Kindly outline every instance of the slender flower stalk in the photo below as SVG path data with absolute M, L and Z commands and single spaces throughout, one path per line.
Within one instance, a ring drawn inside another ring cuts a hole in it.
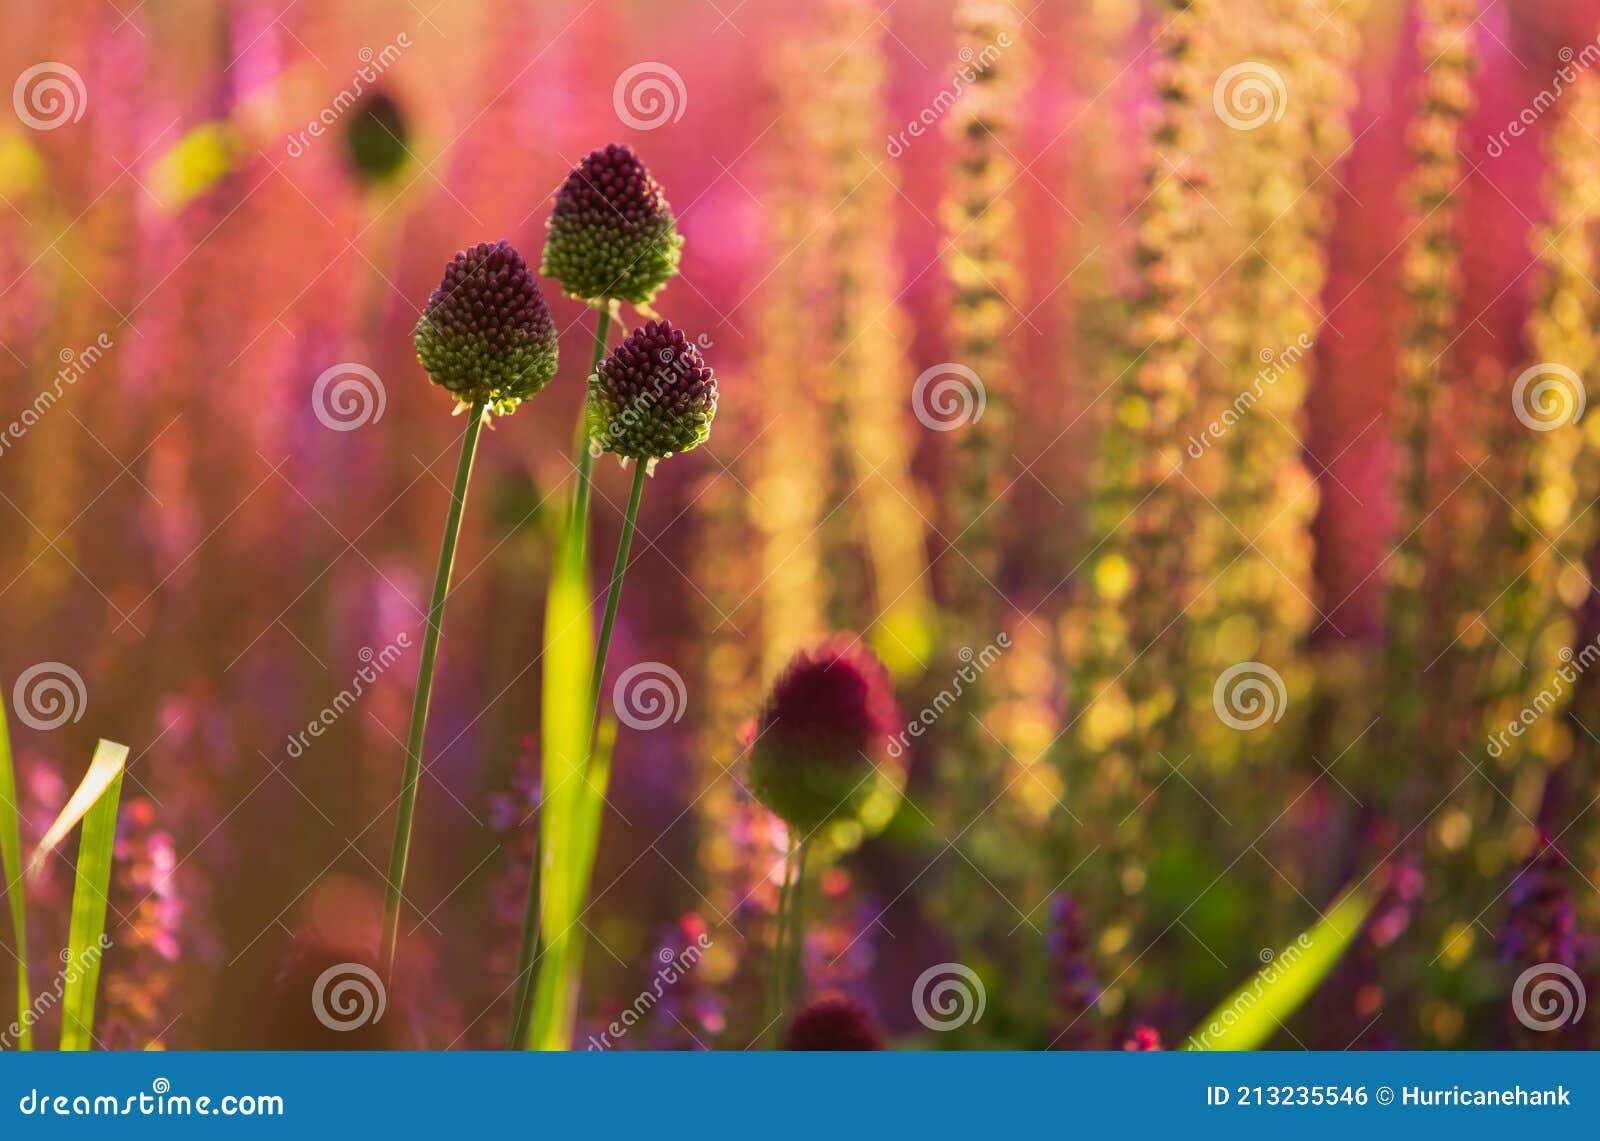
M 540 271 L 560 281 L 567 295 L 590 302 L 598 311 L 590 376 L 591 385 L 605 356 L 614 306 L 624 300 L 644 308 L 677 273 L 683 241 L 662 188 L 628 146 L 614 142 L 587 155 L 570 172 L 555 195 Z M 547 819 L 542 823 L 540 843 L 532 875 L 516 974 L 511 1046 L 527 1046 L 534 1012 L 534 963 L 539 957 L 540 865 L 548 867 L 557 855 L 570 859 L 573 854 L 556 852 L 560 819 Z M 592 465 L 596 450 L 590 439 L 590 413 L 586 404 L 578 424 L 575 443 L 578 478 L 567 523 L 566 554 L 586 574 Z M 566 801 L 557 794 L 567 777 L 561 766 L 546 766 L 545 802 L 550 817 L 562 818 Z M 591 662 L 590 691 L 596 694 L 603 678 L 603 658 Z M 589 786 L 591 757 L 574 759 Z
M 514 1027 L 516 1043 L 548 1048 L 568 1043 L 574 1014 L 574 993 L 582 961 L 581 930 L 575 931 L 595 859 L 603 780 L 595 775 L 601 687 L 645 481 L 659 461 L 692 449 L 708 438 L 717 403 L 716 379 L 694 343 L 665 321 L 653 321 L 634 331 L 591 373 L 586 413 L 587 452 L 616 454 L 625 465 L 636 464 L 601 625 L 588 675 L 588 707 L 577 770 L 583 783 L 563 805 L 569 816 L 545 832 L 545 868 L 552 868 L 556 856 L 565 860 L 563 902 L 573 913 L 568 929 L 546 935 L 554 943 L 541 959 L 539 978 L 523 991 Z M 576 514 L 568 526 L 582 526 Z
M 525 1041 L 532 1010 L 532 965 L 538 953 L 538 926 L 540 879 L 539 871 L 540 857 L 536 846 L 528 883 L 528 894 L 516 967 L 510 1044 L 515 1048 Z M 588 438 L 586 409 L 580 413 L 575 436 L 575 460 L 578 476 L 566 526 L 576 530 L 575 540 L 580 558 L 587 565 L 588 516 L 592 474 L 593 451 Z M 590 373 L 594 373 L 606 353 L 612 316 L 612 299 L 602 295 L 596 302 L 597 313 Z
M 901 720 L 887 669 L 858 640 L 840 636 L 797 653 L 775 682 L 753 730 L 749 755 L 749 782 L 757 797 L 788 826 L 791 839 L 785 891 L 780 898 L 766 1012 L 768 1036 L 803 990 L 804 900 L 808 853 L 816 839 L 831 840 L 841 827 L 858 833 L 871 815 L 873 804 L 889 788 L 897 793 L 904 776 L 902 762 L 889 753 L 890 737 Z
M 407 739 L 407 752 L 388 873 L 380 959 L 385 974 L 392 974 L 428 716 L 445 605 L 470 478 L 483 423 L 491 413 L 507 414 L 546 385 L 556 371 L 558 348 L 553 322 L 536 280 L 519 254 L 503 240 L 495 245 L 484 243 L 455 255 L 424 309 L 415 331 L 416 352 L 431 381 L 452 393 L 468 412 L 433 584 Z

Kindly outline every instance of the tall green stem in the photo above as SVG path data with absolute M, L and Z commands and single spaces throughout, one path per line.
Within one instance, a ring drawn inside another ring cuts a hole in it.
M 443 615 L 473 463 L 484 419 L 485 405 L 481 401 L 471 406 L 463 438 L 433 586 L 408 732 L 406 760 L 395 832 L 387 876 L 387 891 L 380 957 L 386 976 L 392 974 L 407 865 L 421 771 L 421 759 Z
M 787 961 L 782 966 L 786 974 L 783 1005 L 779 1010 L 780 1015 L 788 1013 L 798 1002 L 803 992 L 804 942 L 804 919 L 806 888 L 806 861 L 808 846 L 806 839 L 802 838 L 796 846 L 795 882 L 791 892 L 789 933 L 786 940 L 785 955 Z
M 591 677 L 590 727 L 591 741 L 598 728 L 605 667 L 615 620 L 619 604 L 622 584 L 626 571 L 644 485 L 649 473 L 647 462 L 636 462 L 630 495 L 618 544 L 602 622 L 597 643 L 594 668 Z
M 597 848 L 602 792 L 591 786 L 592 764 L 585 770 L 584 795 L 578 802 L 576 826 L 570 829 L 572 848 L 561 854 L 569 861 L 568 874 L 574 917 L 570 928 L 553 938 L 545 954 L 555 957 L 545 963 L 537 984 L 542 993 L 534 996 L 531 1040 L 536 1049 L 566 1049 L 570 1044 L 570 1031 L 575 1018 L 578 980 L 582 970 L 584 929 L 577 919 L 586 896 Z M 636 467 L 618 546 L 591 673 L 589 718 L 586 723 L 585 752 L 592 758 L 597 733 L 604 672 L 648 467 L 641 461 Z
M 777 904 L 773 918 L 773 945 L 763 1003 L 763 1028 L 761 1037 L 765 1045 L 770 1048 L 776 1040 L 778 1024 L 785 1006 L 784 990 L 789 961 L 789 957 L 786 950 L 793 904 L 794 874 L 797 861 L 797 845 L 791 837 L 785 857 Z
M 521 934 L 513 999 L 510 1045 L 514 1049 L 524 1048 L 532 1011 L 533 965 L 537 955 L 540 888 L 540 847 L 536 844 L 530 870 L 528 894 Z M 577 540 L 580 559 L 586 559 L 588 517 L 593 459 L 587 425 L 587 394 L 578 417 L 575 447 L 578 476 L 566 526 L 579 529 Z M 606 353 L 611 319 L 611 301 L 601 297 L 596 322 L 590 374 L 594 373 Z

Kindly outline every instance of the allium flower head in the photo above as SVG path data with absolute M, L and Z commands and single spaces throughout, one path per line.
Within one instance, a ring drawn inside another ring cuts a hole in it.
M 663 191 L 627 145 L 614 143 L 590 153 L 571 172 L 559 190 L 548 224 L 541 273 L 561 281 L 566 294 L 587 300 L 618 298 L 637 305 L 647 304 L 678 271 L 683 240 Z
M 774 684 L 759 717 L 750 751 L 750 777 L 753 790 L 766 806 L 793 828 L 808 833 L 832 821 L 856 815 L 891 767 L 900 765 L 887 748 L 900 719 L 889 675 L 877 658 L 859 641 L 839 636 L 795 655 Z
M 544 387 L 556 372 L 558 352 L 556 329 L 538 283 L 521 255 L 504 240 L 493 244 L 483 243 L 454 255 L 438 288 L 433 292 L 416 327 L 414 340 L 418 358 L 434 382 L 468 404 L 483 402 L 496 414 L 506 414 Z
M 666 321 L 653 321 L 633 331 L 599 366 L 590 379 L 588 411 L 589 433 L 596 448 L 647 464 L 696 447 L 708 437 L 719 394 L 713 370 L 706 364 L 697 346 Z
M 883 1035 L 866 1009 L 853 1000 L 839 995 L 815 1000 L 798 1012 L 789 1029 L 785 1043 L 786 1049 L 810 1051 L 857 1051 L 880 1050 L 884 1048 Z

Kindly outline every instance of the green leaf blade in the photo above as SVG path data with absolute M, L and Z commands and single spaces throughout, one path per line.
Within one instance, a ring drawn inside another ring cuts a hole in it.
M 1248 981 L 1213 1010 L 1206 1020 L 1193 1032 L 1183 1049 L 1243 1051 L 1256 1049 L 1269 1041 L 1326 977 L 1361 929 L 1376 899 L 1359 885 L 1336 900 L 1320 921 L 1279 952 Z
M 70 924 L 63 999 L 61 1051 L 78 1051 L 90 1049 L 102 956 L 106 947 L 105 930 L 121 785 L 128 752 L 128 747 L 101 739 L 80 793 L 94 781 L 99 787 L 93 801 L 83 813 Z
M 588 814 L 590 731 L 587 718 L 594 653 L 593 617 L 587 572 L 587 520 L 575 514 L 567 523 L 550 585 L 545 616 L 541 717 L 543 788 L 540 822 L 541 871 L 540 927 L 544 942 L 534 981 L 533 1008 L 525 1044 L 532 1049 L 564 1049 L 569 1047 L 577 981 L 572 977 L 582 958 L 571 953 L 587 874 L 580 875 Z
M 21 859 L 20 814 L 17 797 L 15 775 L 4 704 L 0 700 L 0 874 L 10 910 L 16 967 L 18 1050 L 32 1050 L 32 1019 L 23 1017 L 31 1005 L 26 924 L 26 908 L 23 893 L 23 869 Z

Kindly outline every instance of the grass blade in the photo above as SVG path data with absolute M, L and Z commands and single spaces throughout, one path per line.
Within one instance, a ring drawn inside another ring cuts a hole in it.
M 558 998 L 570 982 L 569 950 L 582 896 L 574 890 L 577 836 L 588 787 L 590 681 L 594 650 L 592 610 L 587 579 L 586 519 L 569 519 L 550 585 L 545 618 L 541 730 L 544 793 L 541 809 L 540 846 L 541 871 L 540 928 L 544 938 L 543 954 L 537 966 L 527 1041 L 532 1048 L 563 1049 L 569 1044 L 561 1038 L 562 1012 L 571 1004 Z
M 28 870 L 30 876 L 35 874 L 46 858 L 62 841 L 97 802 L 113 781 L 119 781 L 126 761 L 127 747 L 102 740 L 98 745 L 89 769 L 79 786 L 29 857 Z
M 1321 920 L 1273 957 L 1252 978 L 1215 1009 L 1190 1037 L 1184 1048 L 1190 1050 L 1253 1050 L 1265 1044 L 1321 983 L 1360 930 L 1375 901 L 1359 884 L 1335 901 Z
M 128 751 L 127 746 L 100 740 L 90 769 L 73 800 L 74 804 L 86 788 L 96 787 L 93 801 L 83 813 L 68 941 L 60 1049 L 64 1051 L 90 1049 L 102 954 L 122 778 Z
M 18 1048 L 23 1051 L 32 1049 L 31 1019 L 26 1020 L 22 1017 L 31 1005 L 27 955 L 26 912 L 23 894 L 23 871 L 21 861 L 20 816 L 17 798 L 14 768 L 3 701 L 0 701 L 0 879 L 3 883 L 10 910 L 14 948 L 17 965 L 16 983 L 17 997 Z

